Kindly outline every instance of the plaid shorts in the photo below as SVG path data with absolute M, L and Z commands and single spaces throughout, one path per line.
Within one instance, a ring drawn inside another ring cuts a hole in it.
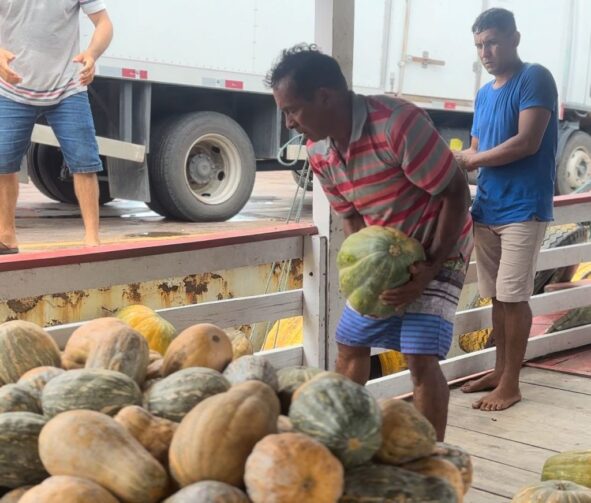
M 435 355 L 442 359 L 446 357 L 451 345 L 453 334 L 453 323 L 466 271 L 465 262 L 460 259 L 447 261 L 434 279 L 429 284 L 421 296 L 407 307 L 403 315 L 380 319 L 362 315 L 348 305 L 345 308 L 336 330 L 336 339 L 338 343 L 350 346 L 394 349 L 404 354 Z

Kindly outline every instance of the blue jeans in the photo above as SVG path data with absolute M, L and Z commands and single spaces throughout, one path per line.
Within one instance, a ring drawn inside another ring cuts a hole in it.
M 58 140 L 67 166 L 72 173 L 92 173 L 102 171 L 103 167 L 99 156 L 98 147 L 95 136 L 95 130 L 87 92 L 80 92 L 66 98 L 58 104 L 47 106 L 37 106 L 19 103 L 4 97 L 0 95 L 0 174 L 14 173 L 19 171 L 21 161 L 31 142 L 31 135 L 35 122 L 40 116 L 44 116 L 51 127 Z

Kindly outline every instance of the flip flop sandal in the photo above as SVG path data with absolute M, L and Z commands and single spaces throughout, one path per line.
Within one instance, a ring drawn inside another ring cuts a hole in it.
M 17 247 L 9 247 L 3 243 L 1 241 L 0 243 L 0 255 L 4 255 L 15 254 L 19 253 L 19 248 Z

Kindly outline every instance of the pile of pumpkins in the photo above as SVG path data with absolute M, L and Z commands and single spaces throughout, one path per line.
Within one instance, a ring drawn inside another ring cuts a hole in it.
M 87 322 L 73 332 L 62 353 L 48 333 L 34 323 L 16 320 L 0 324 L 0 503 L 44 503 L 181 503 L 198 502 L 251 503 L 415 502 L 460 503 L 471 484 L 472 467 L 469 455 L 460 448 L 437 442 L 433 427 L 410 403 L 395 398 L 378 403 L 365 388 L 338 374 L 300 365 L 277 370 L 260 355 L 240 354 L 240 349 L 223 330 L 212 324 L 195 324 L 174 337 L 174 329 L 163 320 L 151 320 L 150 330 L 140 330 L 143 317 L 140 307 L 136 313 L 122 312 L 122 318 L 101 318 Z M 145 310 L 145 318 L 156 315 Z
M 572 451 L 562 452 L 549 457 L 545 462 L 542 469 L 541 482 L 524 487 L 516 493 L 512 500 L 513 503 L 534 503 L 538 502 L 559 503 L 591 503 L 591 450 L 585 451 Z

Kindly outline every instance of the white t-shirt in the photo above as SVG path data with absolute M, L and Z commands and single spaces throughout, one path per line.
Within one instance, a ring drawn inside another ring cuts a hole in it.
M 22 77 L 22 81 L 16 85 L 9 84 L 0 78 L 0 95 L 18 102 L 34 105 L 43 106 L 56 104 L 68 96 L 86 90 L 79 82 L 79 75 L 82 65 L 71 61 L 80 52 L 79 41 L 79 13 L 81 8 L 85 14 L 92 14 L 105 9 L 104 0 L 0 0 L 0 47 L 13 53 L 16 57 L 10 64 L 11 68 Z

